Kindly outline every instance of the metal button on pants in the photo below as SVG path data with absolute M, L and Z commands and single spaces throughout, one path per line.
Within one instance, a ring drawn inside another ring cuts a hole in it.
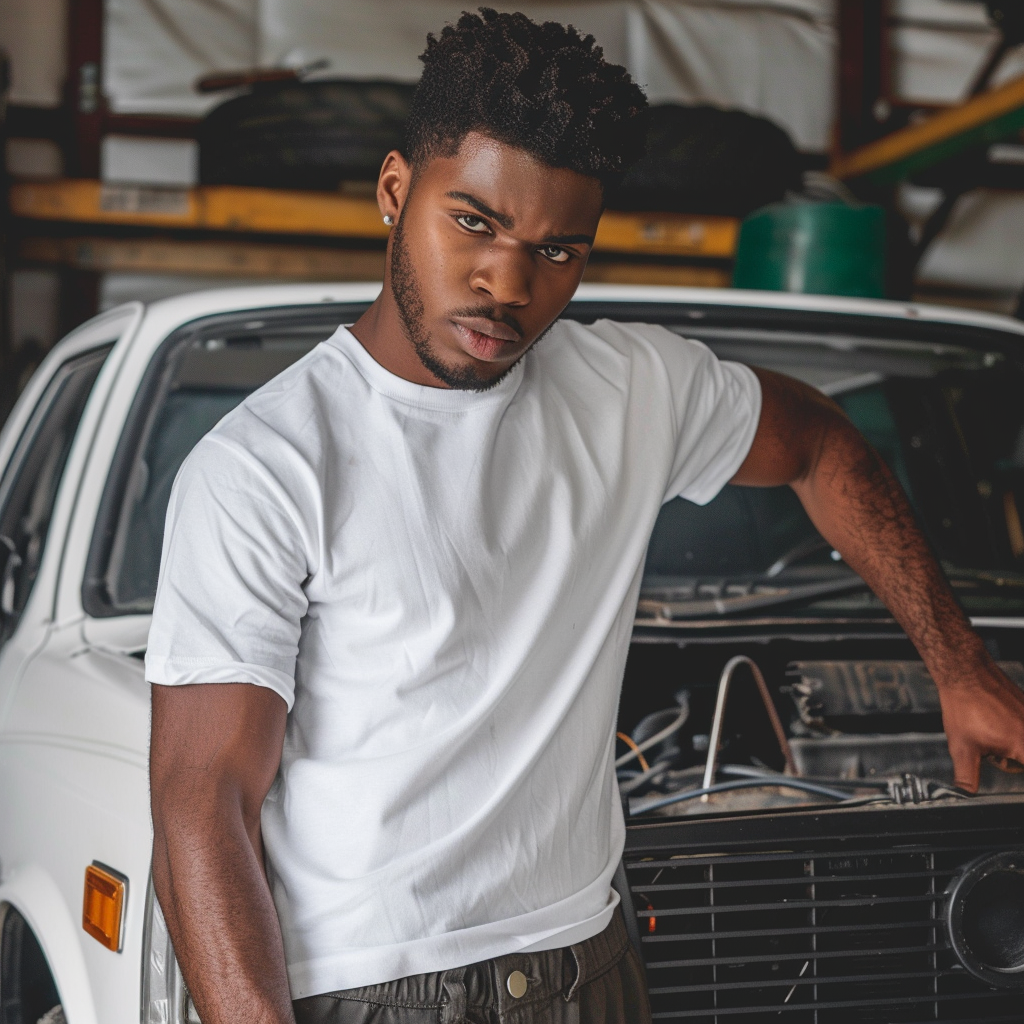
M 526 995 L 528 988 L 528 982 L 526 976 L 520 971 L 516 970 L 509 974 L 506 982 L 506 986 L 509 992 L 514 998 L 519 999 Z
M 374 986 L 327 993 L 294 1002 L 297 1024 L 650 1024 L 650 1011 L 643 969 L 628 940 L 621 914 L 617 911 L 607 929 L 596 937 L 566 948 L 536 953 L 514 954 L 451 970 L 418 975 Z

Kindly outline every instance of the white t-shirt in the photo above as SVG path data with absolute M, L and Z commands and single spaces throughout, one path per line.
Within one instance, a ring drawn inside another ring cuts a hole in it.
M 165 685 L 242 681 L 274 689 L 290 708 L 280 772 L 262 808 L 262 829 L 294 998 L 460 966 L 512 952 L 556 948 L 586 939 L 606 927 L 618 898 L 609 886 L 623 849 L 624 826 L 613 767 L 616 712 L 646 549 L 661 504 L 678 495 L 706 504 L 734 474 L 750 447 L 760 413 L 760 389 L 749 368 L 717 360 L 706 347 L 656 326 L 560 321 L 495 388 L 481 393 L 420 386 L 389 373 L 344 328 L 243 402 L 197 445 L 178 475 L 169 503 L 159 584 L 146 662 L 148 680 Z

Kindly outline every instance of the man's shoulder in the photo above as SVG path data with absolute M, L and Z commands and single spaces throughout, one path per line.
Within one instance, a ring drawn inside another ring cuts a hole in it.
M 331 406 L 337 402 L 345 374 L 336 353 L 327 342 L 322 342 L 247 396 L 212 429 L 207 436 L 225 441 L 230 440 L 244 448 L 261 443 L 271 436 L 289 437 L 300 447 L 309 442 L 315 443 L 320 432 L 329 426 Z
M 709 355 L 705 344 L 660 324 L 645 322 L 628 322 L 604 318 L 588 323 L 560 318 L 550 329 L 550 338 L 543 340 L 537 351 L 545 361 L 583 362 L 596 368 L 609 358 L 632 367 L 640 373 L 647 367 L 657 373 L 663 373 L 667 364 L 670 371 L 683 372 L 694 367 Z
M 566 318 L 559 319 L 552 326 L 551 331 L 564 335 L 573 344 L 580 347 L 595 346 L 612 346 L 628 352 L 651 347 L 704 347 L 701 342 L 687 337 L 677 329 L 653 322 L 617 320 L 606 317 L 589 322 Z
M 191 452 L 184 467 L 188 472 L 228 480 L 254 477 L 291 478 L 302 466 L 315 471 L 330 444 L 328 437 L 331 427 L 331 401 L 337 402 L 340 381 L 336 360 L 326 344 L 322 343 L 250 394 L 208 431 Z

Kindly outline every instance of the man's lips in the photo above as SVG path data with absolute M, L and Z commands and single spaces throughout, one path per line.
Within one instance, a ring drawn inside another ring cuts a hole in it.
M 520 340 L 520 333 L 508 324 L 482 317 L 453 317 L 452 322 L 469 330 L 492 338 L 508 342 L 516 342 Z
M 521 335 L 513 328 L 506 324 L 485 318 L 471 317 L 453 317 L 451 321 L 462 337 L 465 345 L 472 355 L 484 361 L 492 361 L 506 358 L 509 354 L 506 350 L 521 341 Z

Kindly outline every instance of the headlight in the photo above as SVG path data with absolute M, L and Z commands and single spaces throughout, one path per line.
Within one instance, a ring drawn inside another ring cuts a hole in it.
M 147 889 L 143 946 L 141 1024 L 202 1024 L 190 998 L 178 965 L 167 927 L 150 879 Z
M 970 973 L 994 987 L 1024 989 L 1024 851 L 1017 850 L 987 855 L 970 863 L 952 884 L 947 905 L 947 925 L 950 943 L 959 960 Z

